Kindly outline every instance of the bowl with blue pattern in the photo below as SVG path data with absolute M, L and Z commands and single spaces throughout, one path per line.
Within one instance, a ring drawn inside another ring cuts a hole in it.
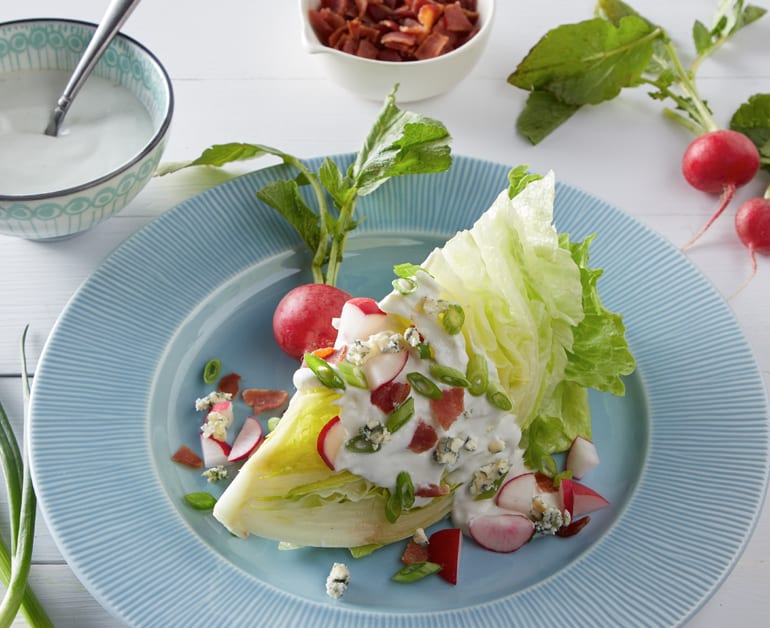
M 30 19 L 0 23 L 0 234 L 34 240 L 55 240 L 82 233 L 121 211 L 143 189 L 155 172 L 164 152 L 174 107 L 173 89 L 169 75 L 154 54 L 139 42 L 121 33 L 110 44 L 72 104 L 58 138 L 44 135 L 48 115 L 96 29 L 96 24 L 66 19 Z M 87 143 L 83 141 L 86 131 L 91 134 Z

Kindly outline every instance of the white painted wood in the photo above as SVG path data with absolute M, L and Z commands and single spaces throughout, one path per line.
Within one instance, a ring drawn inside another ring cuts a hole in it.
M 314 59 L 306 55 L 300 45 L 295 1 L 229 0 L 213 3 L 168 0 L 141 3 L 123 30 L 150 47 L 165 64 L 175 83 L 176 111 L 166 157 L 169 162 L 192 158 L 212 143 L 243 140 L 271 145 L 302 157 L 356 150 L 381 105 L 350 96 L 318 74 Z M 504 81 L 524 54 L 549 27 L 591 16 L 593 0 L 540 0 L 536 2 L 500 0 L 491 42 L 478 67 L 455 91 L 408 107 L 443 120 L 453 135 L 455 153 L 512 164 L 527 163 L 535 170 L 555 169 L 558 178 L 613 203 L 676 244 L 684 243 L 711 213 L 716 199 L 690 190 L 679 175 L 679 160 L 689 137 L 662 118 L 659 105 L 640 89 L 602 106 L 584 108 L 574 119 L 536 148 L 515 134 L 514 123 L 525 96 Z M 219 172 L 186 172 L 154 181 L 118 216 L 79 237 L 56 243 L 41 244 L 0 236 L 0 398 L 18 428 L 21 414 L 18 344 L 23 324 L 31 324 L 28 351 L 32 371 L 57 318 L 78 287 L 116 246 L 165 210 L 228 176 Z M 702 92 L 712 105 L 718 122 L 726 126 L 733 110 L 751 93 L 770 91 L 770 66 L 767 59 L 770 17 L 744 31 L 701 69 L 698 80 Z M 767 584 L 770 580 L 770 514 L 766 510 L 734 571 L 689 624 L 698 628 L 714 628 L 732 624 L 761 625 L 767 620 Z M 59 627 L 119 626 L 82 586 L 64 561 L 41 516 L 38 525 L 31 584 Z M 692 261 L 725 297 L 730 297 L 750 271 L 747 252 L 734 235 L 731 217 L 725 216 L 689 255 Z M 770 299 L 770 259 L 762 257 L 757 279 L 729 302 L 753 349 L 766 384 L 770 389 L 770 325 L 766 322 Z M 671 36 L 687 50 L 693 18 L 709 22 L 715 0 L 636 0 L 632 4 L 650 19 L 666 26 Z M 104 10 L 104 0 L 30 0 L 2 5 L 0 20 L 53 16 L 98 21 Z M 758 194 L 769 181 L 767 175 L 740 192 L 740 199 Z M 231 175 L 274 162 L 267 160 L 228 171 Z M 0 498 L 0 517 L 8 509 Z

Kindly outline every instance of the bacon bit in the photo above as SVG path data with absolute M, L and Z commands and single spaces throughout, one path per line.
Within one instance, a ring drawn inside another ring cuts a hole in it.
M 253 410 L 254 414 L 258 414 L 265 411 L 281 408 L 287 401 L 289 396 L 288 391 L 251 388 L 242 390 L 242 398 Z
M 182 445 L 171 457 L 172 461 L 194 468 L 201 468 L 203 465 L 203 461 L 195 452 L 185 445 Z
M 231 394 L 233 398 L 238 394 L 241 377 L 238 373 L 229 373 L 221 378 L 216 389 L 220 392 Z
M 442 391 L 442 396 L 438 399 L 430 399 L 430 406 L 433 417 L 444 430 L 448 430 L 464 409 L 464 389 L 460 387 L 456 387 Z
M 535 475 L 536 484 L 539 492 L 546 493 L 554 493 L 558 491 L 558 488 L 554 486 L 554 480 L 546 475 L 538 471 Z
M 435 428 L 422 420 L 419 420 L 412 438 L 407 448 L 416 453 L 421 453 L 430 450 L 436 445 L 438 438 Z
M 555 534 L 560 537 L 565 538 L 573 536 L 582 530 L 590 521 L 590 516 L 586 516 L 573 521 L 568 525 L 558 529 Z
M 407 565 L 419 562 L 424 562 L 428 560 L 428 547 L 418 544 L 414 540 L 410 540 L 406 546 L 400 560 Z
M 308 12 L 310 24 L 322 44 L 354 55 L 388 61 L 410 61 L 433 58 L 462 46 L 478 32 L 480 23 L 476 0 L 321 0 L 319 8 Z M 423 45 L 427 39 L 432 39 L 428 45 Z
M 450 492 L 449 486 L 445 485 L 427 484 L 429 485 L 419 485 L 415 487 L 415 496 L 424 497 L 438 497 L 446 495 Z
M 380 386 L 370 393 L 370 402 L 381 410 L 386 414 L 390 413 L 407 399 L 411 391 L 411 387 L 409 383 L 401 383 L 391 381 Z

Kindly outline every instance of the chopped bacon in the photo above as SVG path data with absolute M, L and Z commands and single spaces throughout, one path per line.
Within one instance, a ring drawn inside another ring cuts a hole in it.
M 449 486 L 445 485 L 430 484 L 426 485 L 417 485 L 415 488 L 415 496 L 424 497 L 438 497 L 446 495 L 450 492 Z
M 218 384 L 217 389 L 219 392 L 228 393 L 235 397 L 238 393 L 241 376 L 236 373 L 229 373 L 221 378 Z
M 287 401 L 289 396 L 288 391 L 252 388 L 242 390 L 241 396 L 245 403 L 253 409 L 254 414 L 258 414 L 265 411 L 277 409 L 282 407 Z
M 447 430 L 464 410 L 464 388 L 456 387 L 447 390 L 443 390 L 440 398 L 430 400 L 430 406 L 433 417 L 441 427 Z
M 407 545 L 402 554 L 401 559 L 402 562 L 407 565 L 419 562 L 424 562 L 428 560 L 428 549 L 427 545 L 421 545 L 413 540 L 410 540 Z
M 416 453 L 420 453 L 432 449 L 438 441 L 438 437 L 435 428 L 422 420 L 419 420 L 412 438 L 407 448 Z
M 582 528 L 590 522 L 590 516 L 585 516 L 572 522 L 568 525 L 560 528 L 555 533 L 558 537 L 566 538 L 573 536 L 582 530 Z
M 203 466 L 203 461 L 195 452 L 185 445 L 182 445 L 171 457 L 172 461 L 188 466 L 196 468 L 199 468 Z
M 391 381 L 380 386 L 370 393 L 370 400 L 372 404 L 387 414 L 391 412 L 405 401 L 409 395 L 411 388 L 410 384 L 406 382 L 402 383 Z
M 481 26 L 476 0 L 321 0 L 320 7 L 309 11 L 308 16 L 311 26 L 322 44 L 354 55 L 388 61 L 406 61 L 430 59 L 448 52 L 462 45 L 475 35 Z

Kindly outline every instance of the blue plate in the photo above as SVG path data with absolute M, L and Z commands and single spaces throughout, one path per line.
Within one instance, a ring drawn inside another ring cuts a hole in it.
M 309 259 L 296 235 L 278 215 L 254 197 L 259 186 L 292 175 L 284 165 L 254 172 L 197 195 L 157 219 L 120 246 L 71 299 L 49 338 L 36 375 L 31 406 L 30 454 L 41 508 L 62 553 L 89 591 L 112 613 L 131 625 L 399 626 L 679 624 L 691 616 L 722 582 L 743 550 L 760 510 L 768 477 L 768 402 L 753 354 L 726 303 L 679 251 L 630 217 L 594 197 L 563 184 L 557 187 L 555 225 L 577 241 L 595 232 L 591 264 L 606 269 L 599 288 L 608 307 L 624 314 L 638 369 L 627 381 L 627 396 L 591 395 L 594 435 L 603 462 L 585 480 L 612 502 L 576 537 L 539 539 L 512 554 L 493 554 L 465 541 L 459 583 L 453 587 L 436 576 L 412 585 L 396 585 L 389 578 L 399 567 L 400 543 L 355 561 L 342 549 L 279 550 L 273 541 L 233 538 L 208 514 L 190 509 L 181 496 L 195 490 L 219 491 L 196 472 L 169 461 L 179 444 L 196 445 L 199 426 L 193 400 L 209 391 L 201 384 L 201 368 L 212 356 L 222 359 L 225 370 L 240 373 L 243 387 L 286 388 L 295 364 L 274 346 L 270 324 L 273 309 L 286 290 L 309 279 Z M 508 166 L 458 156 L 445 174 L 394 179 L 359 204 L 366 219 L 351 239 L 339 285 L 352 293 L 380 297 L 389 290 L 393 263 L 421 261 L 430 250 L 473 222 L 507 184 Z M 325 578 L 335 560 L 349 564 L 353 582 L 340 602 L 325 597 Z M 334 159 L 346 165 L 354 156 L 341 154 Z

